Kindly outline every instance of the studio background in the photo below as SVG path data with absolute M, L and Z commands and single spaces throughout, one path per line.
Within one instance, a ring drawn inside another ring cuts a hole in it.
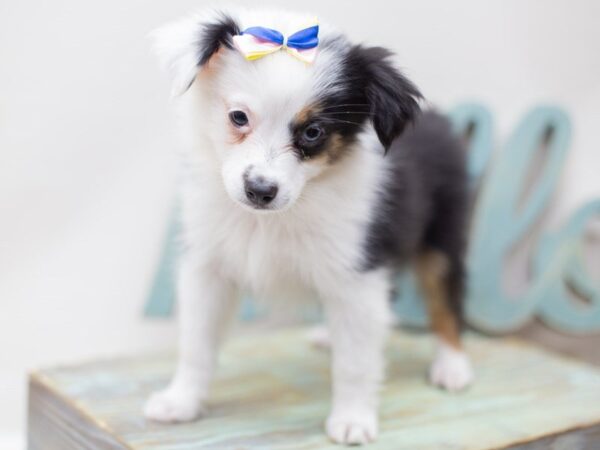
M 15 2 L 0 0 L 0 448 L 19 448 L 25 424 L 27 371 L 36 367 L 112 355 L 154 351 L 175 346 L 175 322 L 143 319 L 142 313 L 175 194 L 176 174 L 174 119 L 169 104 L 169 88 L 166 76 L 159 69 L 146 36 L 153 28 L 210 3 L 199 0 L 144 2 L 140 0 L 106 0 L 98 3 L 69 0 Z M 356 2 L 304 0 L 301 6 L 334 23 L 355 40 L 389 47 L 397 53 L 397 62 L 431 102 L 445 109 L 467 99 L 484 103 L 495 115 L 497 145 L 502 143 L 526 111 L 539 102 L 558 104 L 568 112 L 574 125 L 573 142 L 559 188 L 545 226 L 554 227 L 577 207 L 600 193 L 600 50 L 600 3 L 591 0 L 567 1 L 382 1 Z M 294 8 L 299 2 L 281 1 L 276 6 Z

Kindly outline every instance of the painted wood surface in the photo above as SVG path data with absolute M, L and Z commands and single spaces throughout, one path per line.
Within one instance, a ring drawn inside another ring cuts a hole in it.
M 140 414 L 143 402 L 151 391 L 164 387 L 174 368 L 174 358 L 169 355 L 127 358 L 38 371 L 31 376 L 29 450 L 135 449 L 142 450 L 248 449 L 338 449 L 325 438 L 322 425 L 329 408 L 329 354 L 311 347 L 305 337 L 305 330 L 290 330 L 268 335 L 237 338 L 226 346 L 205 419 L 190 424 L 164 425 L 146 422 Z M 466 345 L 474 360 L 477 376 L 476 384 L 465 393 L 449 394 L 427 385 L 425 375 L 433 350 L 433 340 L 429 335 L 393 332 L 388 349 L 389 360 L 387 381 L 382 391 L 380 439 L 368 449 L 418 450 L 507 448 L 540 449 L 548 442 L 570 450 L 600 448 L 600 369 L 556 356 L 514 339 L 494 340 L 473 335 L 467 336 Z

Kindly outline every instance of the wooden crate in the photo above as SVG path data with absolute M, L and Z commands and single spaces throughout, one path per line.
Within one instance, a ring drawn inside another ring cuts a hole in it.
M 29 425 L 29 450 L 145 449 L 151 450 L 236 449 L 317 449 L 340 448 L 329 443 L 324 434 L 322 425 L 329 406 L 328 353 L 311 347 L 304 337 L 304 330 L 290 330 L 267 335 L 238 338 L 226 346 L 206 417 L 194 424 L 164 425 L 147 422 L 140 414 L 143 402 L 150 392 L 165 386 L 173 370 L 173 355 L 148 356 L 87 363 L 75 366 L 41 370 L 30 376 Z M 600 369 L 555 355 L 514 339 L 495 340 L 476 336 L 468 336 L 466 345 L 474 360 L 478 378 L 476 384 L 466 392 L 452 395 L 427 385 L 425 374 L 433 349 L 431 336 L 394 332 L 389 345 L 388 380 L 382 392 L 380 438 L 370 449 L 418 450 L 515 448 L 522 449 L 600 449 Z

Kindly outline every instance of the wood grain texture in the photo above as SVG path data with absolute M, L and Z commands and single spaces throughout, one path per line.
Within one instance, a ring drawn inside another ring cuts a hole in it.
M 206 418 L 191 424 L 164 425 L 147 422 L 140 414 L 143 402 L 150 392 L 165 386 L 173 370 L 175 360 L 169 355 L 128 358 L 39 371 L 31 375 L 29 448 L 33 450 L 110 449 L 166 450 L 225 449 L 339 449 L 326 440 L 322 425 L 329 407 L 329 353 L 311 347 L 305 338 L 305 330 L 291 330 L 268 335 L 237 338 L 225 347 Z M 514 339 L 493 340 L 476 336 L 467 336 L 465 345 L 473 357 L 478 378 L 475 385 L 465 393 L 452 395 L 430 387 L 424 377 L 433 351 L 433 340 L 429 335 L 393 332 L 388 349 L 389 360 L 387 381 L 382 391 L 380 439 L 368 449 L 420 450 L 513 448 L 517 449 L 566 448 L 570 450 L 600 448 L 600 371 L 592 366 L 553 355 Z
M 78 407 L 76 401 L 62 397 L 61 393 L 53 391 L 48 384 L 43 382 L 43 377 L 33 375 L 29 385 L 28 450 L 124 450 L 131 447 L 121 441 L 103 426 L 102 422 L 96 420 Z
M 575 429 L 565 433 L 560 433 L 543 438 L 538 440 L 521 443 L 507 448 L 506 450 L 598 450 L 600 441 L 600 425 L 579 429 Z

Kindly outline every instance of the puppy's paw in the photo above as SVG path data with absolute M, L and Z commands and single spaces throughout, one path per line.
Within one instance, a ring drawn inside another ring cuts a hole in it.
M 165 390 L 153 393 L 145 404 L 143 412 L 146 418 L 155 421 L 169 423 L 191 421 L 200 417 L 204 411 L 202 404 L 197 395 L 184 389 L 175 389 L 170 387 Z
M 329 438 L 335 443 L 349 445 L 362 445 L 376 440 L 378 433 L 378 420 L 375 412 L 371 410 L 365 409 L 366 410 L 353 411 L 335 412 L 330 415 L 326 422 L 326 431 Z
M 429 377 L 431 383 L 452 392 L 462 390 L 471 384 L 474 379 L 474 374 L 472 366 L 468 357 L 464 352 L 442 344 L 438 351 L 435 359 L 430 368 Z

